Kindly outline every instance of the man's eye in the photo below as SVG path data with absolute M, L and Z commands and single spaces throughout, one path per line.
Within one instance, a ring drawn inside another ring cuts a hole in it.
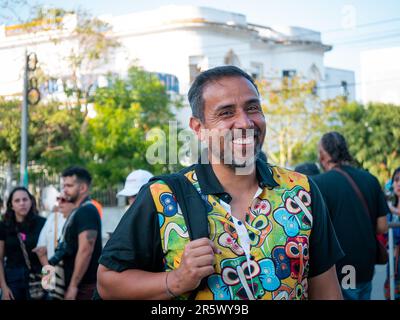
M 248 110 L 252 111 L 256 111 L 260 110 L 260 106 L 256 105 L 250 105 L 248 108 Z
M 233 115 L 233 112 L 231 111 L 224 111 L 220 113 L 219 116 L 220 116 L 224 117 Z

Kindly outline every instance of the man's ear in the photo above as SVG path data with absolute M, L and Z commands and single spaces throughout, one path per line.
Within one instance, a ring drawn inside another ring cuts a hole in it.
M 80 183 L 80 190 L 82 194 L 85 193 L 89 191 L 89 186 L 85 183 Z
M 204 138 L 202 133 L 202 129 L 204 129 L 203 123 L 202 123 L 200 119 L 197 118 L 192 116 L 190 119 L 189 124 L 190 128 L 194 131 L 197 137 L 200 141 L 203 141 Z

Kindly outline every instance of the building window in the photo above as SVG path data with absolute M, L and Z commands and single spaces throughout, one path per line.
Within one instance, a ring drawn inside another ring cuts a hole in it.
M 292 78 L 296 76 L 296 70 L 290 69 L 288 70 L 283 70 L 282 73 L 282 77 Z

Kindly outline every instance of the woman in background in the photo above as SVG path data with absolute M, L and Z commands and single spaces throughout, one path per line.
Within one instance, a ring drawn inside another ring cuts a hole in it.
M 2 300 L 27 300 L 31 299 L 29 292 L 29 273 L 40 273 L 41 269 L 41 265 L 36 254 L 32 252 L 36 245 L 41 230 L 45 222 L 45 218 L 39 216 L 35 199 L 29 191 L 24 187 L 17 187 L 12 190 L 7 201 L 7 206 L 4 218 L 0 223 L 0 284 L 2 291 Z M 23 253 L 21 240 L 26 250 L 31 269 L 30 271 Z
M 392 186 L 393 196 L 392 200 L 388 203 L 391 213 L 389 216 L 389 222 L 399 222 L 400 220 L 400 167 L 394 171 L 392 178 Z M 394 261 L 395 283 L 395 299 L 400 301 L 400 263 L 399 259 L 400 253 L 400 228 L 393 228 L 394 242 L 394 249 L 395 247 L 394 256 Z M 388 264 L 387 278 L 385 282 L 385 298 L 390 300 L 389 274 L 389 266 Z

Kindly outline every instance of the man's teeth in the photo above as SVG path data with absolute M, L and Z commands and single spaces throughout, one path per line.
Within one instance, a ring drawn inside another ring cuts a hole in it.
M 249 137 L 245 138 L 238 138 L 233 140 L 233 143 L 236 144 L 249 144 L 254 143 L 254 137 Z

